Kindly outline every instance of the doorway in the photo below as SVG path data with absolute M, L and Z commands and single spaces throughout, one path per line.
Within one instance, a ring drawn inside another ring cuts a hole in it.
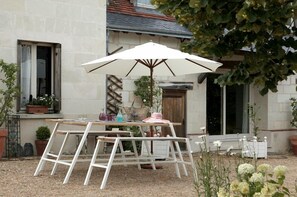
M 247 107 L 249 95 L 248 85 L 236 85 L 220 87 L 219 85 L 214 82 L 218 75 L 219 74 L 208 74 L 207 79 L 207 129 L 210 135 L 220 135 L 241 134 L 248 133 L 248 120 Z
M 174 126 L 176 134 L 179 137 L 186 137 L 186 126 L 185 122 L 186 118 L 186 90 L 170 89 L 163 89 L 162 102 L 162 110 L 163 118 L 169 120 L 172 122 L 182 123 L 180 124 L 182 125 Z M 163 130 L 162 131 L 164 135 L 171 134 L 169 128 L 162 128 Z M 184 143 L 183 143 L 181 144 L 180 145 L 181 149 L 184 149 Z

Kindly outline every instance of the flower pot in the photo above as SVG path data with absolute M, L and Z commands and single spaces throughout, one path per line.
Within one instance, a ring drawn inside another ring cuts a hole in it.
M 292 151 L 294 154 L 295 155 L 297 156 L 297 135 L 293 135 L 289 137 L 289 140 L 291 145 Z
M 48 106 L 38 105 L 27 105 L 26 108 L 26 112 L 32 114 L 43 114 L 48 113 Z
M 5 149 L 6 138 L 8 134 L 8 130 L 6 129 L 0 128 L 0 161 L 4 153 Z
M 49 140 L 35 140 L 36 149 L 37 153 L 37 156 L 42 156 L 43 153 L 47 145 L 48 141 Z

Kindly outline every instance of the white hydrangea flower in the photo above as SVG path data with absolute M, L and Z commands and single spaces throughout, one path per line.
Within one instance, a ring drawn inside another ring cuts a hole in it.
M 240 182 L 238 186 L 239 190 L 241 194 L 245 195 L 249 193 L 249 184 L 246 182 Z
M 250 182 L 255 183 L 264 183 L 264 178 L 262 174 L 263 173 L 253 173 L 249 180 Z
M 271 165 L 267 164 L 261 164 L 257 167 L 257 171 L 265 174 L 268 172 L 272 169 Z
M 273 171 L 274 171 L 274 176 L 277 178 L 285 175 L 286 171 L 287 171 L 287 167 L 282 165 L 278 165 L 280 166 L 276 166 Z
M 239 190 L 239 181 L 237 180 L 235 180 L 231 182 L 230 187 L 230 191 L 233 192 L 238 192 Z
M 276 187 L 276 185 L 274 184 L 268 183 L 267 182 L 261 190 L 261 195 L 264 196 L 273 196 L 277 190 Z
M 217 196 L 220 197 L 225 197 L 229 196 L 226 191 L 225 189 L 220 187 L 218 193 L 217 191 Z
M 239 165 L 238 170 L 238 174 L 240 175 L 253 174 L 255 171 L 255 169 L 253 165 L 246 163 Z

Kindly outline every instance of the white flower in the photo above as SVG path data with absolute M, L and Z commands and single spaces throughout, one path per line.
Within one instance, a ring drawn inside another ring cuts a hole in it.
M 264 178 L 262 174 L 260 173 L 253 173 L 249 180 L 250 182 L 257 183 L 263 183 L 264 182 Z
M 230 191 L 235 192 L 239 191 L 239 181 L 237 180 L 235 180 L 231 182 L 230 187 Z
M 245 195 L 249 193 L 249 184 L 246 182 L 241 182 L 238 184 L 238 188 L 240 192 L 240 193 Z
M 216 147 L 221 147 L 222 142 L 218 140 L 217 140 L 213 142 L 213 145 Z
M 287 170 L 287 167 L 286 166 L 278 165 L 280 166 L 276 166 L 273 171 L 274 171 L 274 176 L 277 178 L 284 176 Z
M 268 164 L 261 164 L 257 167 L 257 171 L 265 174 L 273 168 Z
M 255 169 L 253 165 L 246 163 L 239 165 L 238 170 L 238 174 L 241 175 L 251 174 L 255 172 Z
M 226 190 L 223 188 L 219 188 L 219 192 L 217 192 L 217 196 L 220 197 L 227 197 L 228 196 Z

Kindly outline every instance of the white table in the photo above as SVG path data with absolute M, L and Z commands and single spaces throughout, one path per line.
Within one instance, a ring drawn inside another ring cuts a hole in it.
M 91 131 L 92 126 L 100 125 L 101 126 L 138 126 L 144 137 L 144 132 L 142 127 L 151 127 L 153 128 L 157 126 L 165 127 L 169 127 L 171 131 L 172 137 L 177 137 L 174 129 L 174 125 L 181 125 L 178 123 L 155 123 L 133 122 L 119 122 L 103 121 L 81 120 L 59 119 L 49 119 L 46 121 L 56 123 L 48 143 L 43 154 L 35 171 L 34 176 L 36 176 L 43 170 L 45 162 L 53 162 L 54 164 L 51 175 L 55 174 L 57 164 L 65 165 L 69 166 L 67 173 L 64 179 L 63 184 L 68 183 L 69 179 L 78 159 L 80 154 L 88 135 L 92 133 L 100 135 L 107 134 L 111 131 Z M 74 134 L 78 134 L 82 134 L 81 140 L 72 159 L 70 160 L 62 160 L 61 158 L 63 149 L 69 135 Z M 65 137 L 61 147 L 58 154 L 50 153 L 55 140 L 60 133 L 65 133 Z M 178 142 L 174 141 L 175 146 L 177 150 L 178 156 L 181 162 L 184 172 L 186 176 L 188 175 L 182 155 Z M 78 131 L 63 130 L 59 130 L 60 125 L 82 126 L 86 129 Z M 126 133 L 120 133 L 122 132 L 117 133 L 112 131 L 115 135 L 116 133 L 118 137 Z

